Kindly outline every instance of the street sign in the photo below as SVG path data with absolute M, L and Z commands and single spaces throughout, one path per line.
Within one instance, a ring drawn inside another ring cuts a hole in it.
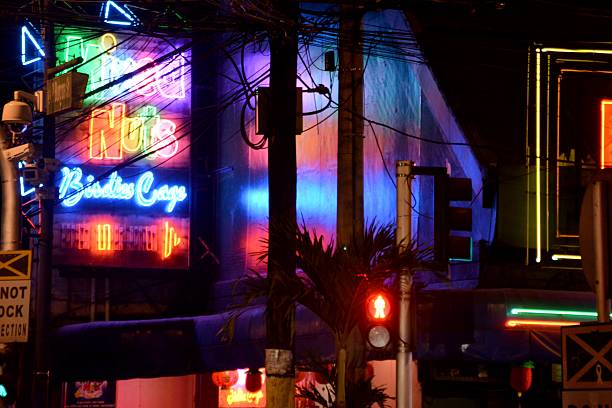
M 88 80 L 88 75 L 74 71 L 70 71 L 66 73 L 48 80 L 46 90 L 47 99 L 46 110 L 47 115 L 59 114 L 74 109 L 81 109 L 83 105 L 83 101 Z
M 563 404 L 563 408 L 591 408 L 608 407 L 612 406 L 612 390 L 591 390 L 587 391 L 581 390 L 576 391 L 563 391 L 562 396 Z
M 29 305 L 30 303 L 30 280 L 15 280 L 13 281 L 0 281 L 0 343 L 17 342 L 27 342 L 28 338 Z
M 567 390 L 612 389 L 612 322 L 603 324 L 593 324 L 577 326 L 561 327 L 562 344 L 563 388 Z
M 0 251 L 0 281 L 7 280 L 26 280 L 30 279 L 31 271 L 31 264 L 32 252 L 29 250 L 16 250 L 12 251 Z

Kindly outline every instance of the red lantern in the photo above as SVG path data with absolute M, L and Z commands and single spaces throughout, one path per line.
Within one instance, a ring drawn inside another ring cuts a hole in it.
M 245 387 L 248 392 L 254 393 L 260 391 L 262 387 L 262 374 L 259 370 L 255 369 L 249 369 L 246 375 Z
M 295 382 L 298 383 L 302 382 L 306 377 L 306 373 L 302 371 L 296 371 L 295 374 Z
M 517 391 L 519 397 L 530 388 L 532 381 L 532 364 L 524 364 L 523 366 L 517 367 L 512 367 L 511 372 L 510 379 L 510 383 L 513 389 Z
M 238 382 L 238 374 L 236 370 L 227 370 L 229 371 L 215 372 L 212 375 L 212 380 L 215 385 L 224 389 L 228 389 L 234 385 Z

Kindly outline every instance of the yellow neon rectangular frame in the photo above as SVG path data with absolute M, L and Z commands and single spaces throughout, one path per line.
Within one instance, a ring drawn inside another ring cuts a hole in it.
M 541 53 L 568 53 L 591 54 L 601 54 L 612 55 L 612 50 L 598 49 L 573 49 L 548 47 L 549 48 L 536 48 L 536 71 L 535 76 L 536 88 L 535 103 L 536 127 L 535 131 L 536 145 L 536 263 L 540 263 L 542 259 L 542 236 L 541 213 L 542 208 L 541 197 L 542 191 L 540 167 L 541 169 L 541 120 L 540 116 L 541 108 L 541 92 L 540 88 L 541 82 Z

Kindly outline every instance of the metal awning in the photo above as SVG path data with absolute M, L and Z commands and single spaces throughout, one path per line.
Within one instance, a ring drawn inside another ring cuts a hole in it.
M 207 316 L 131 321 L 96 322 L 66 326 L 57 330 L 54 340 L 54 372 L 61 379 L 116 379 L 178 375 L 251 367 L 263 367 L 265 338 L 264 306 L 245 309 L 236 322 L 234 335 L 232 341 L 223 341 L 218 333 L 229 317 L 228 313 Z M 560 329 L 556 326 L 519 325 L 507 327 L 508 320 L 524 318 L 511 313 L 524 309 L 532 312 L 526 317 L 552 321 L 570 321 L 576 316 L 558 314 L 563 310 L 584 311 L 594 310 L 594 298 L 591 293 L 513 289 L 474 289 L 470 290 L 437 290 L 419 292 L 416 297 L 417 305 L 414 309 L 416 325 L 414 357 L 423 360 L 457 360 L 491 362 L 521 362 L 526 360 L 560 362 Z M 334 338 L 327 326 L 305 307 L 298 306 L 296 312 L 296 359 L 304 362 L 311 354 L 332 360 L 334 354 Z M 557 314 L 531 313 L 538 311 L 554 310 Z M 588 315 L 579 315 L 582 321 L 590 319 Z
M 264 306 L 245 309 L 237 319 L 233 338 L 225 342 L 218 333 L 229 317 L 229 313 L 205 316 L 148 320 L 96 322 L 64 326 L 56 331 L 54 338 L 53 359 L 54 374 L 63 380 L 92 379 L 117 379 L 167 376 L 241 368 L 264 366 L 265 327 L 264 322 Z M 334 342 L 330 330 L 306 308 L 299 306 L 296 310 L 296 334 L 295 338 L 296 356 L 299 361 L 313 354 L 330 360 L 334 354 Z

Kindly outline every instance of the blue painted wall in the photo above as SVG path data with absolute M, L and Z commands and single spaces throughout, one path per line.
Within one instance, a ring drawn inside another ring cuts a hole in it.
M 472 204 L 474 219 L 473 237 L 475 242 L 490 239 L 490 225 L 495 214 L 481 207 L 482 170 L 470 147 L 428 143 L 417 139 L 422 138 L 445 142 L 467 142 L 426 64 L 407 56 L 391 58 L 380 56 L 390 51 L 396 54 L 401 50 L 379 49 L 375 46 L 364 53 L 365 74 L 364 97 L 366 117 L 401 131 L 397 132 L 381 126 L 365 124 L 364 141 L 364 206 L 366 219 L 387 223 L 395 222 L 395 160 L 413 160 L 418 166 L 447 166 L 452 176 L 472 178 L 475 199 Z M 221 263 L 217 286 L 216 308 L 223 309 L 230 284 L 252 268 L 261 268 L 250 254 L 261 249 L 260 239 L 265 236 L 267 221 L 267 150 L 252 150 L 244 143 L 240 135 L 240 112 L 244 102 L 243 98 L 225 111 L 218 124 L 220 142 L 218 146 L 219 167 L 230 169 L 220 174 L 218 183 L 217 222 Z M 336 195 L 337 115 L 333 105 L 320 114 L 304 117 L 304 132 L 297 136 L 298 186 L 297 212 L 306 224 L 331 238 L 335 232 Z M 334 44 L 301 46 L 298 70 L 301 80 L 296 80 L 296 86 L 323 84 L 331 89 L 333 99 L 337 102 L 338 74 L 323 71 L 323 55 Z M 433 181 L 421 177 L 414 184 L 414 237 L 422 245 L 432 245 Z M 233 55 L 237 65 L 244 67 L 246 77 L 262 86 L 267 85 L 266 73 L 270 69 L 267 45 L 246 46 L 243 62 L 239 50 Z M 367 13 L 363 21 L 363 28 L 373 32 L 410 31 L 405 18 L 401 12 Z M 218 93 L 221 100 L 240 91 L 238 75 L 232 63 L 227 59 L 223 66 L 224 77 L 219 80 Z M 461 273 L 453 274 L 457 282 L 466 280 L 472 285 L 476 284 L 478 266 L 477 261 L 454 268 Z M 323 107 L 326 101 L 322 95 L 307 93 L 303 96 L 304 111 L 310 111 Z M 251 140 L 258 140 L 254 127 L 254 112 L 247 108 L 245 128 Z M 313 44 L 322 44 L 314 39 Z

